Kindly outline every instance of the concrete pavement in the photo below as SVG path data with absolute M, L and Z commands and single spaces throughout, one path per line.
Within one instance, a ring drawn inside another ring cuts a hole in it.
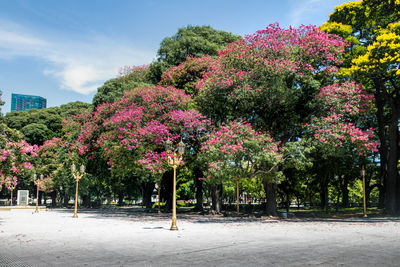
M 0 211 L 0 266 L 400 266 L 400 218 L 388 218 L 333 220 L 274 220 L 251 218 L 237 218 L 178 214 L 177 225 L 180 231 L 170 231 L 171 219 L 169 214 L 148 214 L 141 212 L 129 212 L 120 210 L 104 211 L 96 210 L 80 211 L 77 219 L 72 218 L 73 211 L 60 209 L 36 214 L 26 210 Z

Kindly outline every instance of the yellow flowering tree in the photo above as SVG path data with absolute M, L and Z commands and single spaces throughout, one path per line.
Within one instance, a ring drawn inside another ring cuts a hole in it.
M 400 71 L 399 67 L 400 61 L 400 20 L 399 22 L 391 23 L 385 28 L 380 28 L 376 30 L 377 35 L 375 41 L 371 44 L 367 46 L 366 53 L 357 57 L 352 60 L 352 65 L 349 69 L 350 73 L 360 72 L 372 78 L 381 76 L 393 82 L 392 86 L 388 87 L 387 90 L 391 93 L 395 93 L 392 91 L 398 89 L 396 86 L 396 81 L 400 76 Z

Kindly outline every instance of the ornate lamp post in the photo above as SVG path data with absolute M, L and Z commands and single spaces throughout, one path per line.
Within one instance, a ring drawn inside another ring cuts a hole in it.
M 37 187 L 37 195 L 36 206 L 35 213 L 38 213 L 39 212 L 38 208 L 39 194 L 39 187 L 41 186 L 43 179 L 43 174 L 40 175 L 40 179 L 37 179 L 37 176 L 35 172 L 34 177 L 34 183 Z
M 365 176 L 366 172 L 364 168 L 365 167 L 362 167 L 361 172 L 361 174 L 363 178 L 363 209 L 364 217 L 369 217 L 367 216 L 366 207 L 366 200 L 365 183 Z
M 83 165 L 80 166 L 80 171 L 77 171 L 76 168 L 75 164 L 73 163 L 71 167 L 72 174 L 76 181 L 76 185 L 75 202 L 74 213 L 73 218 L 78 218 L 77 213 L 77 209 L 78 191 L 78 185 L 79 181 L 83 176 L 85 172 L 85 166 Z
M 184 153 L 185 149 L 185 145 L 182 141 L 178 144 L 177 149 L 173 149 L 172 142 L 168 139 L 165 144 L 165 147 L 168 158 L 168 164 L 172 166 L 173 168 L 173 188 L 172 213 L 173 211 L 172 218 L 172 224 L 170 230 L 178 230 L 177 226 L 176 225 L 176 170 L 178 166 L 182 164 L 182 156 Z

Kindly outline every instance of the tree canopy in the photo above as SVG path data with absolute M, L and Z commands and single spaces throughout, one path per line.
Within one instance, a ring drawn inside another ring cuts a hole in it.
M 150 69 L 153 83 L 158 83 L 161 79 L 162 73 L 168 68 L 172 66 L 176 66 L 185 61 L 188 56 L 196 57 L 200 57 L 204 55 L 217 56 L 219 51 L 225 48 L 229 43 L 240 40 L 241 37 L 225 31 L 213 29 L 212 27 L 208 26 L 190 26 L 179 28 L 177 33 L 170 37 L 167 37 L 161 41 L 160 47 L 157 53 L 158 59 L 150 65 Z
M 43 109 L 33 109 L 25 111 L 13 111 L 5 115 L 4 120 L 7 125 L 11 128 L 19 130 L 24 136 L 26 141 L 32 144 L 42 145 L 45 140 L 49 140 L 53 137 L 61 137 L 62 133 L 62 123 L 65 118 L 78 113 L 84 110 L 90 109 L 93 107 L 89 104 L 77 101 L 78 102 L 69 103 L 58 107 L 54 107 Z
M 339 56 L 344 48 L 344 42 L 336 36 L 321 32 L 317 27 L 309 26 L 303 26 L 298 29 L 291 28 L 284 29 L 275 23 L 253 35 L 248 35 L 242 40 L 232 43 L 222 51 L 211 68 L 197 84 L 200 91 L 197 101 L 201 111 L 217 122 L 239 118 L 247 119 L 256 129 L 269 131 L 273 137 L 281 141 L 286 141 L 296 136 L 302 122 L 308 119 L 312 111 L 312 103 L 321 86 L 328 82 L 333 73 L 337 69 L 335 65 L 339 63 Z
M 120 99 L 126 91 L 142 86 L 151 85 L 149 67 L 147 66 L 137 66 L 133 67 L 125 67 L 120 70 L 120 77 L 111 79 L 105 82 L 103 86 L 99 87 L 96 94 L 94 95 L 92 103 L 96 107 L 103 103 L 111 103 L 115 101 Z

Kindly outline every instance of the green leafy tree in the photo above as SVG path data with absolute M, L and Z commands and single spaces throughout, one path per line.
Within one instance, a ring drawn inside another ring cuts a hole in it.
M 8 113 L 5 117 L 5 122 L 12 128 L 18 129 L 23 134 L 25 139 L 31 144 L 42 145 L 39 153 L 41 157 L 37 157 L 34 163 L 38 174 L 43 174 L 49 182 L 46 190 L 50 192 L 50 187 L 55 188 L 51 192 L 51 196 L 55 205 L 57 193 L 61 196 L 68 202 L 69 197 L 73 195 L 75 187 L 73 179 L 70 173 L 71 160 L 68 153 L 72 147 L 70 139 L 69 142 L 63 141 L 72 135 L 63 130 L 63 122 L 64 118 L 71 118 L 75 115 L 84 113 L 92 110 L 92 105 L 78 101 L 78 102 L 69 103 L 61 106 L 44 109 L 13 112 Z M 18 181 L 28 185 L 31 180 L 24 180 Z M 64 167 L 63 163 L 68 163 Z M 54 186 L 49 186 L 54 183 Z
M 5 123 L 11 128 L 21 131 L 25 135 L 25 139 L 31 144 L 42 145 L 45 140 L 49 140 L 54 137 L 62 137 L 62 123 L 64 119 L 77 114 L 86 110 L 92 110 L 92 105 L 78 101 L 66 104 L 59 107 L 54 107 L 43 109 L 33 109 L 25 111 L 14 111 L 6 114 L 4 118 Z
M 20 130 L 29 123 L 29 119 L 28 112 L 24 111 L 19 112 L 17 111 L 13 111 L 9 113 L 4 117 L 5 122 L 9 128 Z
M 104 85 L 98 88 L 96 93 L 93 98 L 92 102 L 95 107 L 103 103 L 112 103 L 121 98 L 126 91 L 143 86 L 151 86 L 150 75 L 150 71 L 148 66 L 135 66 L 133 67 L 125 67 L 120 70 L 120 77 L 111 79 L 105 82 Z
M 0 89 L 0 122 L 1 120 L 3 115 L 1 111 L 1 106 L 5 105 L 4 104 L 4 101 L 2 101 L 2 96 L 1 98 L 2 94 L 2 92 Z
M 21 129 L 21 133 L 22 133 L 27 141 L 31 144 L 36 144 L 41 145 L 46 140 L 50 133 L 50 131 L 47 127 L 46 125 L 39 123 L 32 123 L 25 126 Z
M 217 56 L 219 51 L 225 48 L 229 43 L 240 40 L 241 37 L 225 31 L 216 30 L 209 26 L 192 26 L 190 25 L 183 28 L 179 28 L 176 34 L 163 40 L 158 51 L 158 60 L 150 65 L 151 79 L 156 85 L 161 79 L 162 75 L 166 69 L 172 66 L 176 66 L 185 61 L 188 56 L 196 57 L 200 57 L 204 55 Z
M 89 110 L 93 110 L 93 106 L 91 104 L 79 101 L 74 101 L 76 102 L 71 102 L 60 106 L 59 109 L 59 113 L 63 119 L 69 118 L 71 116 L 76 115 L 83 112 L 84 113 Z

